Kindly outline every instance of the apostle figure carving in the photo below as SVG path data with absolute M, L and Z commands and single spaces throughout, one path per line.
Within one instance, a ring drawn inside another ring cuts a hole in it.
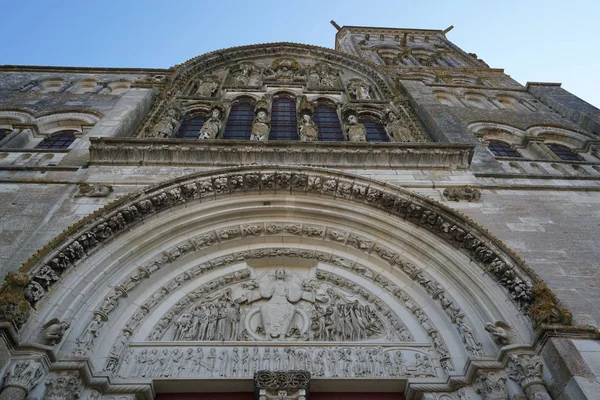
M 239 67 L 233 74 L 233 81 L 235 85 L 242 86 L 248 86 L 250 82 L 250 76 L 253 69 L 252 65 L 247 63 L 242 63 Z
M 366 128 L 364 124 L 360 123 L 356 115 L 350 114 L 347 118 L 346 129 L 347 137 L 350 142 L 366 142 Z
M 217 92 L 219 87 L 219 83 L 215 77 L 207 77 L 201 80 L 200 80 L 196 89 L 194 95 L 204 97 L 214 97 Z
M 306 113 L 302 115 L 299 127 L 300 137 L 301 141 L 318 141 L 318 127 L 314 122 L 310 114 Z
M 355 78 L 350 80 L 350 82 L 347 87 L 349 93 L 353 100 L 372 100 L 371 89 L 369 85 L 368 85 L 360 79 Z
M 392 110 L 387 113 L 387 117 L 388 123 L 385 125 L 385 129 L 389 137 L 393 140 L 397 142 L 413 142 L 411 132 L 398 117 Z
M 267 111 L 263 110 L 259 110 L 257 113 L 253 123 L 251 132 L 251 136 L 250 140 L 259 140 L 263 141 L 268 139 L 270 129 L 269 125 L 270 121 Z
M 223 127 L 223 123 L 221 120 L 221 110 L 216 107 L 211 110 L 211 116 L 202 126 L 199 132 L 199 139 L 216 139 L 218 134 L 220 133 Z

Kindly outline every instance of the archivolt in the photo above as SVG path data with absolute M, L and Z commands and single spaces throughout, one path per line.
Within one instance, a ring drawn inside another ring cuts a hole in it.
M 262 167 L 233 168 L 194 174 L 163 183 L 126 197 L 94 213 L 63 233 L 28 261 L 20 270 L 30 276 L 31 280 L 20 292 L 33 307 L 50 292 L 61 276 L 84 263 L 101 248 L 123 234 L 171 210 L 175 210 L 217 200 L 221 202 L 257 196 L 269 199 L 274 198 L 321 199 L 352 205 L 347 212 L 354 214 L 357 207 L 363 213 L 375 216 L 393 225 L 413 227 L 435 237 L 466 255 L 505 289 L 507 297 L 523 310 L 528 310 L 535 323 L 570 323 L 569 315 L 530 269 L 501 243 L 471 221 L 442 205 L 407 191 L 353 175 L 313 168 L 306 168 L 300 172 L 284 166 L 266 169 Z M 19 328 L 27 319 L 32 310 L 25 306 L 23 312 L 12 319 Z M 536 303 L 536 294 L 544 303 Z

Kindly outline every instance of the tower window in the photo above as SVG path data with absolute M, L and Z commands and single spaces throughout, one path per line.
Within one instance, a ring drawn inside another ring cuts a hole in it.
M 505 157 L 522 158 L 521 154 L 515 150 L 511 148 L 511 146 L 505 143 L 496 141 L 492 141 L 488 144 L 488 148 L 494 156 L 499 157 Z
M 547 147 L 558 156 L 561 160 L 576 161 L 581 161 L 585 160 L 582 157 L 575 153 L 570 149 L 568 147 L 556 144 L 546 144 Z
M 182 123 L 176 136 L 178 138 L 185 139 L 194 140 L 198 138 L 200 129 L 206 120 L 208 116 L 200 114 L 196 114 L 186 118 Z
M 66 149 L 74 142 L 76 130 L 65 130 L 57 132 L 46 138 L 35 147 L 38 149 Z
M 224 139 L 239 140 L 248 140 L 250 137 L 254 115 L 254 107 L 252 103 L 248 101 L 238 102 L 231 107 L 224 133 Z
M 278 98 L 273 101 L 272 108 L 272 117 L 271 124 L 272 122 L 269 138 L 269 140 L 286 140 L 293 141 L 298 140 L 297 126 L 296 105 L 294 100 L 287 98 Z
M 326 104 L 321 103 L 317 105 L 314 115 L 314 121 L 319 129 L 318 137 L 319 141 L 344 141 L 344 137 L 339 119 L 335 108 Z
M 366 129 L 366 134 L 367 142 L 389 142 L 389 138 L 381 122 L 373 117 L 368 116 L 362 119 L 361 121 L 364 125 Z

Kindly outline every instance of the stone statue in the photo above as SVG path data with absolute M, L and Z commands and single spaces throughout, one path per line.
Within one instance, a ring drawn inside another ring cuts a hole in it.
M 221 110 L 215 107 L 211 111 L 211 116 L 202 126 L 199 132 L 199 139 L 216 139 L 218 135 L 221 131 L 223 127 L 223 123 L 221 120 Z
M 358 100 L 370 100 L 372 99 L 370 86 L 365 83 L 360 79 L 356 78 L 350 80 L 350 82 L 347 87 L 348 91 L 353 99 Z
M 175 101 L 168 107 L 165 114 L 156 125 L 153 126 L 149 136 L 153 137 L 166 138 L 172 136 L 177 126 L 182 115 L 181 107 L 178 101 Z
M 388 135 L 393 141 L 398 142 L 413 142 L 412 138 L 411 131 L 403 124 L 395 113 L 390 110 L 387 114 L 388 123 L 385 125 L 385 129 Z
M 318 128 L 312 119 L 311 115 L 307 113 L 302 115 L 299 126 L 300 137 L 301 141 L 318 141 Z
M 207 97 L 207 98 L 215 96 L 219 88 L 219 84 L 215 78 L 206 77 L 208 78 L 200 80 L 197 88 L 195 91 L 194 95 L 203 97 Z
M 487 331 L 492 335 L 495 342 L 500 345 L 506 345 L 512 343 L 513 339 L 510 328 L 507 324 L 502 321 L 497 321 L 494 323 L 487 323 L 485 326 L 485 330 Z
M 42 340 L 44 344 L 51 346 L 55 345 L 60 343 L 66 331 L 70 326 L 70 322 L 66 321 L 61 321 L 55 318 L 50 321 L 44 325 L 45 328 L 42 334 Z
M 267 110 L 260 109 L 256 114 L 252 127 L 250 140 L 258 140 L 262 141 L 268 139 L 270 130 L 270 120 Z
M 366 129 L 364 124 L 360 123 L 356 115 L 350 114 L 347 118 L 346 129 L 347 137 L 350 142 L 366 142 Z
M 240 68 L 233 73 L 233 81 L 236 85 L 241 86 L 248 86 L 250 81 L 250 76 L 253 69 L 252 65 L 247 63 L 243 63 L 238 67 Z

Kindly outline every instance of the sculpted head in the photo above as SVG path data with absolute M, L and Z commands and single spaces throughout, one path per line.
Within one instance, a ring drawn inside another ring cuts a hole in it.
M 398 119 L 397 115 L 393 112 L 390 111 L 388 114 L 388 119 L 389 117 L 390 122 L 394 122 L 398 121 Z
M 304 122 L 304 123 L 308 123 L 312 122 L 311 116 L 308 114 L 303 114 L 302 118 Z
M 257 114 L 257 119 L 262 122 L 266 121 L 267 117 L 267 115 L 266 111 L 262 110 L 260 110 Z
M 348 116 L 348 123 L 351 124 L 356 124 L 358 123 L 358 119 L 356 115 L 352 114 Z
M 218 118 L 216 119 L 220 118 L 220 110 L 217 108 L 213 108 L 211 114 L 213 119 L 214 118 Z
M 285 277 L 285 271 L 282 269 L 277 269 L 275 272 L 275 278 L 278 280 L 283 280 Z

